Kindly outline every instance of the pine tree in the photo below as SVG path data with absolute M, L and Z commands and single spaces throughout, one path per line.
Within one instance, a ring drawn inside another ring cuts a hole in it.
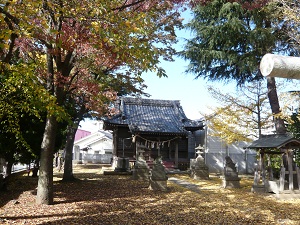
M 186 26 L 194 33 L 194 37 L 188 40 L 184 51 L 180 53 L 183 58 L 190 61 L 187 71 L 195 74 L 197 78 L 201 77 L 213 81 L 227 81 L 234 80 L 239 85 L 252 81 L 264 79 L 259 70 L 259 63 L 264 54 L 272 52 L 278 52 L 292 54 L 298 54 L 297 50 L 289 40 L 286 29 L 291 26 L 290 23 L 282 22 L 281 8 L 277 3 L 264 1 L 259 1 L 255 4 L 251 1 L 210 0 L 198 5 L 193 11 L 194 19 Z M 280 111 L 279 103 L 276 88 L 275 78 L 267 78 L 268 96 L 274 118 L 277 133 L 285 133 L 286 131 L 283 120 L 279 117 Z

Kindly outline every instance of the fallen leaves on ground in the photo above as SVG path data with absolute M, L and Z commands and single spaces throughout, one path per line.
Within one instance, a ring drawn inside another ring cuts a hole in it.
M 278 200 L 268 194 L 257 194 L 251 193 L 252 179 L 244 177 L 241 181 L 241 189 L 225 189 L 221 187 L 221 178 L 213 177 L 208 180 L 194 180 L 185 175 L 172 175 L 179 179 L 183 179 L 200 186 L 200 194 L 168 181 L 168 191 L 163 192 L 148 190 L 148 182 L 132 180 L 131 176 L 103 175 L 101 168 L 97 166 L 90 168 L 85 168 L 77 166 L 74 170 L 74 175 L 81 181 L 71 182 L 60 182 L 63 173 L 56 172 L 54 176 L 54 205 L 35 205 L 37 179 L 23 175 L 17 178 L 10 184 L 8 192 L 1 193 L 0 200 L 0 224 L 119 224 L 133 224 L 184 224 L 188 225 L 199 224 L 300 224 L 300 200 Z

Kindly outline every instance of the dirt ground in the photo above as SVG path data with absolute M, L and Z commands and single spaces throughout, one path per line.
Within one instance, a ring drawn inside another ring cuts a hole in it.
M 241 178 L 241 189 L 225 189 L 221 187 L 222 180 L 215 176 L 208 180 L 198 181 L 190 179 L 188 175 L 168 175 L 176 178 L 191 182 L 199 186 L 200 191 L 196 192 L 168 181 L 168 191 L 162 192 L 149 190 L 147 182 L 133 180 L 131 176 L 109 175 L 103 175 L 103 170 L 100 166 L 75 166 L 74 175 L 81 180 L 70 183 L 60 181 L 63 173 L 56 171 L 54 175 L 54 205 L 35 205 L 37 179 L 25 175 L 13 178 L 7 192 L 0 192 L 0 224 L 113 224 L 120 225 L 149 224 L 153 225 L 176 224 L 180 225 L 209 224 L 300 224 L 300 200 L 277 200 L 272 194 L 255 194 L 251 192 L 252 179 L 245 177 Z

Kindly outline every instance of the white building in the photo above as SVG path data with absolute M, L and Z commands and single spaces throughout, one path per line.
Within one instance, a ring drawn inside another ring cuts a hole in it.
M 99 130 L 74 142 L 73 153 L 73 159 L 74 163 L 111 163 L 113 145 L 112 138 L 112 134 L 107 131 Z
M 250 143 L 239 141 L 232 144 L 228 144 L 218 137 L 210 135 L 212 131 L 207 127 L 202 131 L 195 131 L 195 143 L 198 147 L 198 145 L 203 146 L 205 160 L 206 164 L 209 168 L 209 173 L 218 173 L 222 174 L 224 170 L 225 162 L 225 157 L 228 156 L 232 159 L 235 164 L 236 162 L 236 167 L 240 174 L 253 174 L 255 166 L 257 153 L 253 150 L 243 148 Z

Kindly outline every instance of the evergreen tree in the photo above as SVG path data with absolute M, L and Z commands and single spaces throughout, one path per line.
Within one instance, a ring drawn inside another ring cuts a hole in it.
M 196 35 L 186 43 L 185 50 L 180 54 L 183 58 L 190 61 L 187 71 L 195 74 L 197 78 L 201 77 L 212 81 L 217 80 L 225 81 L 234 80 L 239 85 L 252 81 L 264 79 L 259 70 L 259 63 L 264 54 L 277 52 L 278 53 L 294 55 L 299 54 L 287 35 L 287 29 L 292 25 L 281 21 L 282 15 L 281 9 L 277 3 L 264 1 L 246 1 L 212 0 L 210 1 L 202 1 L 193 11 L 194 19 L 186 26 Z M 279 103 L 276 88 L 275 78 L 267 78 L 268 96 L 274 118 L 277 133 L 284 133 L 286 131 L 283 120 L 279 117 L 280 111 Z

